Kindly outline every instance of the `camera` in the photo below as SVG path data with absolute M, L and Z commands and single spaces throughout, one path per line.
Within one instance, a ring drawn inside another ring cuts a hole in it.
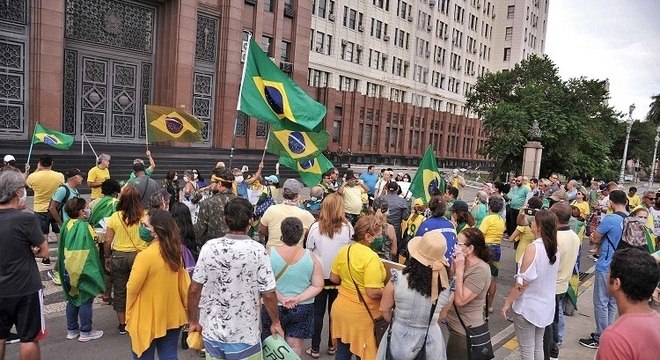
M 534 209 L 528 208 L 526 209 L 525 210 L 525 214 L 529 216 L 535 216 L 535 215 L 538 210 L 539 209 Z

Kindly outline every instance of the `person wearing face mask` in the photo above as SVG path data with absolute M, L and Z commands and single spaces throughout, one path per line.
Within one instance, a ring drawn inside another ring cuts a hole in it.
M 152 209 L 149 215 L 143 219 L 139 227 L 140 239 L 148 244 L 147 248 L 136 256 L 127 285 L 126 314 L 126 328 L 130 335 L 133 359 L 154 359 L 157 351 L 159 359 L 171 359 L 177 357 L 177 345 L 181 327 L 187 323 L 186 309 L 190 277 L 183 264 L 181 238 L 174 219 L 167 211 L 160 209 Z
M 387 223 L 387 217 L 389 214 L 387 201 L 382 198 L 379 198 L 374 200 L 373 207 L 374 214 L 378 220 L 382 223 L 382 231 L 381 235 L 375 238 L 371 244 L 371 249 L 378 254 L 380 258 L 387 260 L 396 261 L 397 250 L 396 233 L 394 228 L 391 224 Z
M 315 186 L 310 189 L 310 198 L 304 201 L 300 206 L 303 209 L 309 211 L 313 216 L 318 221 L 324 199 L 324 192 L 322 187 L 318 186 Z
M 104 243 L 105 267 L 111 274 L 114 290 L 113 307 L 117 314 L 119 324 L 116 329 L 120 335 L 126 335 L 126 319 L 125 315 L 126 303 L 126 285 L 137 253 L 147 248 L 148 243 L 142 239 L 139 233 L 140 222 L 146 215 L 137 188 L 132 185 L 127 185 L 122 189 L 115 213 L 108 219 Z
M 95 242 L 96 233 L 87 221 L 90 215 L 90 210 L 85 199 L 81 198 L 73 198 L 66 203 L 65 210 L 69 218 L 64 224 L 61 230 L 61 237 L 58 248 L 58 261 L 61 274 L 63 292 L 67 301 L 66 306 L 67 330 L 66 339 L 72 340 L 77 338 L 81 342 L 85 342 L 103 337 L 103 330 L 92 330 L 92 307 L 94 298 L 100 293 L 106 291 L 101 262 Z M 75 254 L 85 251 L 88 255 L 84 258 Z
M 337 193 L 342 196 L 346 213 L 346 217 L 353 226 L 355 225 L 362 210 L 363 204 L 362 197 L 362 193 L 367 193 L 369 189 L 365 184 L 359 183 L 357 175 L 351 170 L 347 170 L 345 182 L 338 188 Z
M 79 193 L 77 188 L 82 182 L 85 176 L 79 169 L 72 169 L 66 173 L 66 183 L 60 186 L 55 192 L 52 197 L 48 208 L 50 215 L 60 228 L 67 219 L 68 221 L 68 216 L 64 209 L 64 207 L 68 200 L 79 197 Z M 56 285 L 60 285 L 61 282 L 58 270 L 58 263 L 56 262 L 53 270 L 47 273 L 49 276 Z M 50 259 L 44 259 L 43 263 L 46 265 L 50 265 Z
M 235 195 L 241 198 L 248 200 L 248 190 L 250 186 L 255 182 L 261 179 L 262 170 L 264 166 L 263 162 L 261 162 L 258 167 L 257 172 L 251 177 L 245 180 L 244 171 L 237 168 L 232 169 L 232 173 L 234 178 L 234 185 L 235 187 L 233 191 Z M 247 169 L 246 165 L 243 167 Z
M 170 195 L 169 206 L 170 210 L 174 205 L 175 203 L 179 202 L 180 194 L 179 196 L 180 190 L 178 176 L 176 172 L 172 170 L 167 172 L 166 177 L 162 184 L 162 187 L 167 190 Z

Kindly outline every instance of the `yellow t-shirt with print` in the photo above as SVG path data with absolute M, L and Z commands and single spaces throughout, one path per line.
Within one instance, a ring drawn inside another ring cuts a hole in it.
M 98 166 L 95 166 L 88 171 L 87 181 L 88 183 L 93 182 L 102 182 L 110 178 L 109 168 L 102 169 Z M 93 200 L 99 198 L 103 196 L 101 192 L 101 187 L 91 188 L 90 198 Z
M 479 228 L 484 235 L 486 244 L 501 244 L 501 241 L 506 228 L 505 220 L 498 214 L 493 214 L 491 213 L 484 218 L 481 223 Z
M 416 212 L 413 212 L 409 217 L 406 222 L 406 232 L 410 237 L 410 238 L 414 237 L 421 224 L 424 220 L 426 220 L 425 216 Z
M 128 226 L 122 219 L 122 212 L 116 210 L 110 217 L 107 223 L 107 227 L 113 231 L 114 235 L 112 245 L 112 250 L 124 252 L 132 252 L 141 251 L 147 248 L 148 243 L 140 239 L 139 232 L 140 223 Z M 146 216 L 146 211 L 143 216 Z

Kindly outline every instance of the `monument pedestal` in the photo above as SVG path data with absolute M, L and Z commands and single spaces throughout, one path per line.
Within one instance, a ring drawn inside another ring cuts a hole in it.
M 541 161 L 543 147 L 539 141 L 528 141 L 524 146 L 523 162 L 522 167 L 522 175 L 531 178 L 539 178 Z

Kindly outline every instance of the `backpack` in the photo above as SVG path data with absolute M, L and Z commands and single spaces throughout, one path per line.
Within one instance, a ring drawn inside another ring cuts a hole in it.
M 646 220 L 633 216 L 623 216 L 619 213 L 616 214 L 623 217 L 623 227 L 622 236 L 616 249 L 617 250 L 629 248 L 636 248 L 646 252 L 647 250 L 646 232 L 645 225 Z
M 63 209 L 66 204 L 67 201 L 70 200 L 71 192 L 69 188 L 69 187 L 64 184 L 60 184 L 62 185 L 59 185 L 58 189 L 62 187 L 65 189 L 65 195 L 62 201 L 57 205 L 56 210 L 60 217 L 60 219 L 63 219 Z M 50 201 L 51 203 L 52 201 L 52 197 Z M 49 207 L 50 209 L 50 205 L 49 203 Z M 49 215 L 50 217 L 50 213 L 49 211 Z

